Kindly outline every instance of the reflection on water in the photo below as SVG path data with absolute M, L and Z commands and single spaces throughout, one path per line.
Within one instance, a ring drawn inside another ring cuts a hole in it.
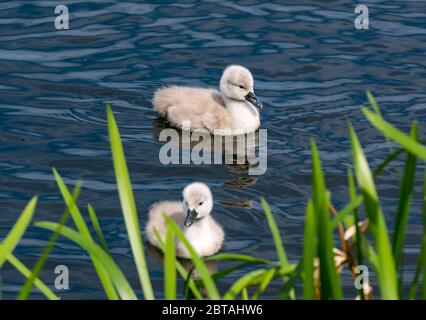
M 255 132 L 239 135 L 213 135 L 206 130 L 189 131 L 170 127 L 166 121 L 156 120 L 156 129 L 157 127 L 155 138 L 164 143 L 159 152 L 159 160 L 162 165 L 177 164 L 191 164 L 199 165 L 206 164 L 221 165 L 223 164 L 241 172 L 245 172 L 250 175 L 260 175 L 265 173 L 267 169 L 267 132 L 263 129 Z
M 252 254 L 264 259 L 276 259 L 274 244 L 259 201 L 261 196 L 266 196 L 280 228 L 289 259 L 295 262 L 303 253 L 303 227 L 306 202 L 311 193 L 310 168 L 310 139 L 315 138 L 318 144 L 328 187 L 338 210 L 347 199 L 347 169 L 352 164 L 346 124 L 349 119 L 354 124 L 371 166 L 375 167 L 386 157 L 388 147 L 382 136 L 367 123 L 359 108 L 366 103 L 365 90 L 373 90 L 385 118 L 408 132 L 413 118 L 419 118 L 421 135 L 425 135 L 426 106 L 425 53 L 424 1 L 366 1 L 370 9 L 370 30 L 356 30 L 353 26 L 354 1 L 253 1 L 237 2 L 216 0 L 179 2 L 97 0 L 93 2 L 69 1 L 70 30 L 58 31 L 53 26 L 54 5 L 49 1 L 0 2 L 1 23 L 0 41 L 0 238 L 4 237 L 29 199 L 36 193 L 40 196 L 35 219 L 58 221 L 64 207 L 50 168 L 56 167 L 70 186 L 81 178 L 83 187 L 79 200 L 80 208 L 87 218 L 86 205 L 91 202 L 99 216 L 108 245 L 133 287 L 138 288 L 139 283 L 127 237 L 117 194 L 106 127 L 105 100 L 110 100 L 120 128 L 142 227 L 146 222 L 148 207 L 156 201 L 180 198 L 183 187 L 193 181 L 203 181 L 211 187 L 215 201 L 213 216 L 225 227 L 226 239 L 223 251 Z M 233 161 L 229 164 L 160 164 L 159 153 L 165 142 L 158 140 L 160 131 L 168 126 L 152 110 L 151 98 L 156 89 L 170 84 L 215 87 L 225 66 L 234 63 L 242 64 L 251 70 L 255 79 L 255 92 L 264 104 L 261 114 L 261 129 L 267 129 L 267 171 L 260 176 L 249 175 L 250 164 Z M 41 278 L 51 284 L 54 267 L 62 263 L 70 268 L 70 291 L 60 293 L 62 298 L 102 299 L 105 295 L 89 258 L 79 247 L 60 239 L 49 258 L 48 268 Z M 405 272 L 410 280 L 419 253 L 418 240 L 421 233 L 421 182 L 417 181 L 408 228 Z M 391 224 L 396 210 L 401 162 L 397 163 L 378 180 L 377 186 L 387 220 Z M 31 227 L 15 254 L 28 266 L 33 266 L 49 236 L 46 231 Z M 2 267 L 3 298 L 14 298 L 23 279 L 11 266 Z M 156 290 L 163 291 L 163 266 L 148 255 L 148 267 Z M 218 283 L 222 291 L 242 274 L 235 271 Z M 275 297 L 282 284 L 276 281 L 265 297 Z M 353 290 L 351 276 L 342 278 L 346 289 Z M 229 267 L 229 262 L 223 261 L 218 269 Z

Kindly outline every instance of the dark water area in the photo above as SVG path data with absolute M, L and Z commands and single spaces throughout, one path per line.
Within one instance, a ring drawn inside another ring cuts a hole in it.
M 225 252 L 246 253 L 269 259 L 276 259 L 273 241 L 259 201 L 262 195 L 269 201 L 281 231 L 289 259 L 296 263 L 302 254 L 305 206 L 310 196 L 310 138 L 317 140 L 327 181 L 335 206 L 341 208 L 347 200 L 347 171 L 352 162 L 346 122 L 353 122 L 371 166 L 376 167 L 389 153 L 387 143 L 363 116 L 360 107 L 366 104 L 366 89 L 374 93 L 385 118 L 407 132 L 413 120 L 418 118 L 420 132 L 425 138 L 426 104 L 426 1 L 362 1 L 370 10 L 370 30 L 357 30 L 354 26 L 354 3 L 350 1 L 228 1 L 130 2 L 101 0 L 88 2 L 78 1 L 2 1 L 0 7 L 0 238 L 5 236 L 30 198 L 36 194 L 40 197 L 34 220 L 58 221 L 65 208 L 50 168 L 56 167 L 70 187 L 82 179 L 83 187 L 78 204 L 87 218 L 86 205 L 91 202 L 98 215 L 111 251 L 131 283 L 141 293 L 120 207 L 109 148 L 105 103 L 109 98 L 120 127 L 137 203 L 141 226 L 145 225 L 148 207 L 157 200 L 180 199 L 183 186 L 194 181 L 206 182 L 212 189 L 215 201 L 214 217 L 224 226 L 226 234 Z M 261 128 L 268 129 L 268 169 L 264 175 L 249 177 L 246 167 L 235 165 L 162 165 L 157 157 L 164 142 L 158 141 L 158 132 L 163 124 L 152 109 L 151 99 L 157 88 L 171 84 L 217 87 L 223 67 L 235 63 L 248 67 L 254 73 L 256 93 L 265 105 L 261 113 Z M 54 267 L 59 264 L 68 266 L 70 271 L 70 290 L 57 293 L 64 299 L 104 299 L 105 295 L 88 256 L 81 248 L 61 238 L 55 246 L 40 277 L 53 288 Z M 412 275 L 420 248 L 421 222 L 421 173 L 417 180 L 406 241 L 406 274 Z M 391 226 L 397 203 L 402 158 L 383 173 L 377 185 L 389 226 Z M 50 234 L 31 225 L 14 254 L 28 266 L 33 265 L 46 244 Z M 1 270 L 2 298 L 15 298 L 23 282 L 22 276 L 7 263 Z M 69 30 L 56 30 L 54 24 L 54 7 L 66 3 L 70 14 Z M 154 287 L 162 293 L 163 267 L 153 255 L 147 254 Z M 242 274 L 238 271 L 220 282 L 220 289 L 226 288 Z M 273 299 L 283 285 L 277 280 L 265 296 Z M 346 270 L 343 283 L 351 299 L 353 283 Z M 222 263 L 219 269 L 230 265 Z

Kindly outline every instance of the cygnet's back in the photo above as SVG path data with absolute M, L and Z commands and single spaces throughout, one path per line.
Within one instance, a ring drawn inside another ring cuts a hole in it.
M 181 128 L 183 121 L 190 121 L 190 126 L 192 130 L 197 129 L 206 129 L 210 131 L 217 129 L 223 129 L 231 127 L 232 123 L 220 93 L 217 90 L 204 88 L 188 87 L 172 86 L 157 90 L 154 96 L 153 101 L 154 109 L 162 116 L 168 119 L 171 124 L 176 127 Z

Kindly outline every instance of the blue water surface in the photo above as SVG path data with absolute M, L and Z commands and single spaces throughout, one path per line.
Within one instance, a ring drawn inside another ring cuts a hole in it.
M 268 259 L 276 259 L 275 249 L 259 200 L 262 195 L 269 201 L 281 231 L 289 259 L 295 263 L 302 255 L 305 206 L 310 196 L 310 138 L 317 141 L 333 202 L 340 209 L 347 200 L 347 171 L 352 163 L 346 123 L 352 122 L 359 136 L 371 166 L 376 167 L 389 153 L 388 144 L 363 116 L 360 106 L 367 103 L 364 91 L 371 90 L 375 95 L 385 118 L 407 132 L 413 120 L 418 118 L 420 132 L 424 138 L 426 115 L 426 27 L 426 1 L 363 1 L 370 11 L 370 29 L 358 31 L 354 26 L 354 1 L 348 1 L 115 1 L 98 0 L 94 1 L 62 1 L 2 1 L 0 8 L 0 239 L 5 236 L 30 198 L 37 193 L 39 200 L 34 220 L 58 221 L 64 210 L 64 205 L 54 180 L 51 167 L 57 168 L 71 187 L 80 179 L 84 182 L 78 206 L 87 218 L 87 204 L 92 203 L 98 215 L 112 254 L 138 293 L 142 296 L 121 212 L 110 154 L 104 102 L 109 98 L 120 127 L 137 203 L 141 226 L 145 225 L 148 207 L 156 200 L 181 198 L 181 189 L 190 182 L 198 180 L 210 184 L 215 198 L 215 217 L 224 227 L 227 237 L 224 251 L 251 254 Z M 268 171 L 262 176 L 249 176 L 245 165 L 162 165 L 157 158 L 163 142 L 158 141 L 158 132 L 164 125 L 152 109 L 151 99 L 156 88 L 173 84 L 217 87 L 222 70 L 234 62 L 248 67 L 254 73 L 256 93 L 265 105 L 261 113 L 262 127 L 268 130 Z M 55 246 L 40 277 L 53 289 L 56 265 L 67 265 L 70 271 L 70 290 L 55 292 L 64 299 L 104 299 L 105 295 L 87 253 L 73 243 L 61 238 Z M 410 281 L 420 249 L 421 221 L 421 174 L 419 170 L 406 241 L 406 284 Z M 377 185 L 387 219 L 391 227 L 397 203 L 402 158 L 382 174 Z M 29 267 L 33 266 L 51 234 L 32 225 L 15 251 L 16 256 Z M 1 270 L 2 298 L 15 298 L 24 280 L 11 265 L 5 264 Z M 163 268 L 155 254 L 148 253 L 148 265 L 156 292 L 162 292 Z M 54 8 L 60 4 L 67 4 L 70 15 L 69 30 L 56 30 Z M 346 268 L 343 277 L 347 299 L 354 296 L 352 280 Z M 237 271 L 221 281 L 218 286 L 223 291 L 243 273 Z M 282 281 L 275 281 L 264 297 L 273 299 L 282 287 Z M 42 298 L 41 293 L 35 293 L 32 298 Z M 219 269 L 227 267 L 229 263 L 221 263 Z

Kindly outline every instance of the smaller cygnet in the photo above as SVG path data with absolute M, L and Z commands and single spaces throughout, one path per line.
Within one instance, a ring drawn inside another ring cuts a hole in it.
M 213 255 L 221 249 L 224 241 L 224 232 L 221 226 L 212 218 L 211 213 L 213 206 L 213 196 L 208 186 L 204 183 L 196 182 L 186 186 L 183 191 L 183 201 L 164 201 L 152 205 L 149 211 L 149 219 L 146 228 L 146 233 L 148 241 L 153 245 L 160 248 L 154 229 L 158 231 L 162 241 L 165 242 L 166 234 L 166 223 L 163 214 L 170 216 L 180 227 L 183 230 L 186 237 L 199 256 L 203 257 Z M 176 253 L 178 257 L 186 258 L 190 258 L 190 254 L 182 242 L 176 240 Z

